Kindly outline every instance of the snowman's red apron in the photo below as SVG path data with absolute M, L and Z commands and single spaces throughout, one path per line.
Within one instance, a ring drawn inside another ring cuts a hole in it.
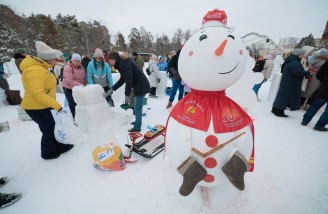
M 251 166 L 249 170 L 251 173 L 254 169 L 254 129 L 253 122 L 249 115 L 236 103 L 231 99 L 225 95 L 225 91 L 209 92 L 211 91 L 200 91 L 192 89 L 191 92 L 175 105 L 170 114 L 167 120 L 166 126 L 168 126 L 168 122 L 171 116 L 180 123 L 186 126 L 203 131 L 207 131 L 210 125 L 211 117 L 213 118 L 214 133 L 224 133 L 237 131 L 249 125 L 251 129 L 253 140 L 253 144 L 252 153 L 249 162 Z

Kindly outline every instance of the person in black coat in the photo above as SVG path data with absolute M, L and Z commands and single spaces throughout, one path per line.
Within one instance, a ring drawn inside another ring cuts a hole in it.
M 125 103 L 128 104 L 130 103 L 130 94 L 133 87 L 135 99 L 134 107 L 135 113 L 135 118 L 134 127 L 128 130 L 130 132 L 140 132 L 142 123 L 142 110 L 144 99 L 146 94 L 150 92 L 150 85 L 148 80 L 144 73 L 137 66 L 129 56 L 128 52 L 124 52 L 121 56 L 118 56 L 115 63 L 115 68 L 120 72 L 120 78 L 109 91 L 109 94 L 121 87 L 125 82 Z
M 176 55 L 173 56 L 168 65 L 168 71 L 171 77 L 172 76 L 173 76 L 172 85 L 172 89 L 170 95 L 169 101 L 166 107 L 166 109 L 167 109 L 171 108 L 177 91 L 179 90 L 178 100 L 180 100 L 183 98 L 184 92 L 184 85 L 181 84 L 181 77 L 179 73 L 178 66 L 179 54 L 180 56 L 181 49 L 177 51 Z
M 328 60 L 325 61 L 325 62 L 317 73 L 316 77 L 321 83 L 321 84 L 318 90 L 314 95 L 315 99 L 307 111 L 303 116 L 302 125 L 307 125 L 323 105 L 327 104 L 325 110 L 322 114 L 317 122 L 314 127 L 315 130 L 322 131 L 328 131 L 328 128 L 324 128 L 326 127 L 324 126 L 328 124 L 328 70 Z
M 91 60 L 89 55 L 85 55 L 82 59 L 81 64 L 85 71 L 87 71 L 87 69 L 88 65 Z
M 294 49 L 291 54 L 287 57 L 282 66 L 282 75 L 280 85 L 275 100 L 273 104 L 272 113 L 279 117 L 289 117 L 283 112 L 288 106 L 291 111 L 299 110 L 301 105 L 301 89 L 303 78 L 309 76 L 310 72 L 304 70 L 301 64 L 301 60 L 306 52 L 302 49 Z

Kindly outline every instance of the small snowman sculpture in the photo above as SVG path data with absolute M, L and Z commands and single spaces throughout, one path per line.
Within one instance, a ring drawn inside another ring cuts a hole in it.
M 225 90 L 237 82 L 242 75 L 246 67 L 248 54 L 242 41 L 233 31 L 226 27 L 227 19 L 225 11 L 216 9 L 207 13 L 203 19 L 202 28 L 197 32 L 184 44 L 179 57 L 179 72 L 184 82 L 191 88 L 191 92 L 174 106 L 167 121 L 166 142 L 166 155 L 182 176 L 183 180 L 179 192 L 183 197 L 192 194 L 200 194 L 204 200 L 204 191 L 208 206 L 213 208 L 223 206 L 219 200 L 229 202 L 230 192 L 238 192 L 244 190 L 244 173 L 254 171 L 254 129 L 252 120 L 242 108 L 225 94 Z M 240 88 L 240 94 L 245 89 Z

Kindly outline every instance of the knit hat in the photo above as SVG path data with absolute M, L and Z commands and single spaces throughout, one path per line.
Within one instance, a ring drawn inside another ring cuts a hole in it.
M 302 48 L 305 52 L 305 56 L 308 56 L 314 49 L 314 47 L 306 45 L 307 46 L 303 46 Z
M 58 56 L 59 60 L 61 57 L 64 57 L 64 53 L 59 50 L 54 49 L 57 51 Z
M 300 48 L 298 48 L 294 49 L 291 53 L 292 55 L 299 56 L 303 54 L 305 54 L 305 50 L 304 50 Z
M 137 57 L 138 55 L 138 53 L 137 52 L 133 52 L 132 55 Z
M 38 57 L 39 57 L 44 60 L 48 60 L 55 59 L 59 58 L 57 51 L 57 50 L 54 49 L 48 46 L 48 45 L 41 41 L 36 41 L 35 43 Z
M 95 57 L 100 57 L 104 59 L 104 56 L 102 50 L 100 48 L 96 48 L 95 50 L 94 57 L 97 58 Z
M 221 10 L 215 9 L 211 11 L 208 11 L 206 15 L 204 17 L 202 23 L 202 27 L 200 28 L 213 27 L 226 27 L 227 21 L 227 16 L 224 10 Z
M 116 57 L 120 55 L 119 54 L 117 51 L 111 51 L 109 52 L 107 57 L 109 58 L 107 59 L 115 60 L 118 58 Z
M 71 59 L 71 61 L 80 61 L 81 63 L 81 56 L 79 54 L 75 53 L 73 53 Z
M 151 59 L 153 60 L 157 60 L 158 59 L 157 55 L 153 54 L 151 54 Z
M 27 53 L 27 50 L 24 48 L 17 48 L 16 51 L 16 53 L 22 54 L 22 55 Z

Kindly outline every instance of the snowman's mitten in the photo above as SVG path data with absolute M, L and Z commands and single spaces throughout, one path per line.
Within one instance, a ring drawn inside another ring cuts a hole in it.
M 241 191 L 245 189 L 244 180 L 244 176 L 245 172 L 247 172 L 250 167 L 250 165 L 243 155 L 240 152 L 236 151 L 229 161 L 221 168 L 224 173 L 232 184 L 234 186 L 239 190 Z
M 190 157 L 181 164 L 177 169 L 179 173 L 183 176 L 183 182 L 179 190 L 179 193 L 183 196 L 188 196 L 194 189 L 198 182 L 200 182 L 207 174 L 207 173 L 206 169 L 197 162 L 194 158 L 190 156 Z

